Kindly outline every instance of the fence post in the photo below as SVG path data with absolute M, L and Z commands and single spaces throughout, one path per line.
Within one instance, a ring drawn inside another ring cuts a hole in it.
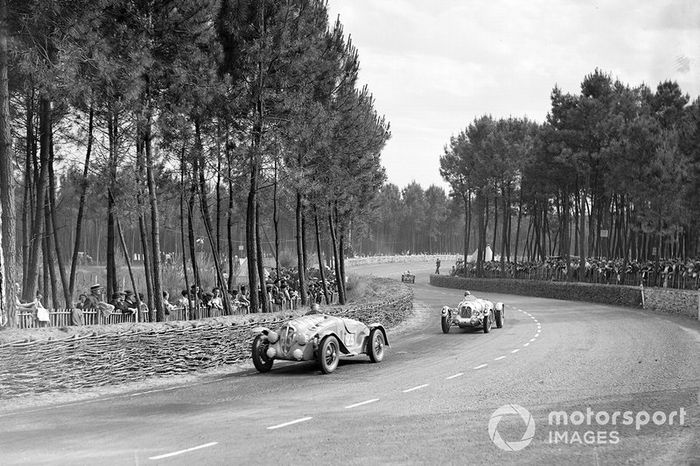
M 700 286 L 698 289 L 698 312 L 697 317 L 699 321 L 700 319 Z
M 644 282 L 640 283 L 640 287 L 642 300 L 642 308 L 645 309 L 645 301 L 644 290 L 643 283 Z

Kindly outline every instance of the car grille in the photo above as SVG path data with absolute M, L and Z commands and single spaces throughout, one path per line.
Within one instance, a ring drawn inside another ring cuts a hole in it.
M 470 318 L 472 314 L 472 311 L 470 307 L 466 307 L 466 306 L 461 308 L 460 316 L 464 318 Z
M 281 340 L 281 347 L 284 353 L 288 353 L 294 341 L 295 334 L 295 330 L 292 326 L 287 326 L 282 332 L 280 336 Z

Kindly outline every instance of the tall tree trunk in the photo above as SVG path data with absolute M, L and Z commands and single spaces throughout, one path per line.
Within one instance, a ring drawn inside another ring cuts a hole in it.
M 150 250 L 146 217 L 146 207 L 143 200 L 144 190 L 144 180 L 146 176 L 144 167 L 145 149 L 142 124 L 138 123 L 136 139 L 137 143 L 136 153 L 137 157 L 136 162 L 136 185 L 137 193 L 136 197 L 138 209 L 138 213 L 139 234 L 141 242 L 142 257 L 144 268 L 145 281 L 147 296 L 147 306 L 150 312 L 154 304 L 153 298 L 154 294 L 153 287 Z M 150 315 L 147 315 L 150 322 Z
M 78 253 L 81 249 L 82 245 L 82 230 L 86 196 L 87 192 L 90 161 L 93 139 L 94 108 L 91 102 L 89 113 L 87 146 L 83 171 L 82 181 L 80 191 L 79 205 L 76 222 L 74 245 L 71 261 L 68 296 L 67 299 L 72 305 L 73 299 L 73 294 L 75 290 L 75 280 L 77 268 L 78 257 Z
M 16 260 L 16 226 L 15 185 L 13 179 L 9 101 L 8 72 L 8 15 L 7 0 L 0 0 L 0 214 L 2 226 L 0 233 L 0 326 L 5 325 L 2 321 L 5 315 L 10 324 L 14 325 L 14 299 L 15 291 L 14 284 L 16 276 L 15 264 Z
M 306 305 L 308 300 L 306 286 L 306 271 L 304 267 L 305 264 L 304 259 L 303 233 L 302 212 L 302 193 L 297 189 L 296 196 L 296 236 L 297 258 L 299 290 L 302 306 Z
M 470 212 L 470 202 L 469 195 L 465 195 L 467 196 L 463 196 L 464 209 L 465 213 L 464 236 L 464 259 L 465 267 L 467 262 L 469 253 L 470 231 L 470 225 L 471 221 Z
M 134 276 L 132 268 L 128 249 L 125 242 L 123 233 L 120 222 L 118 217 L 114 220 L 116 220 L 116 227 L 120 241 L 128 271 L 132 288 L 137 302 L 137 310 L 135 316 L 136 323 L 140 321 L 141 300 L 140 299 L 139 292 Z
M 188 200 L 188 207 L 187 211 L 188 217 L 188 241 L 191 261 L 192 265 L 194 285 L 198 287 L 201 287 L 201 282 L 197 260 L 196 251 L 195 234 L 194 223 L 195 219 L 194 214 L 194 209 L 195 197 L 197 192 L 194 177 L 191 180 L 191 187 Z
M 186 166 L 185 159 L 185 147 L 183 143 L 183 146 L 180 161 L 180 207 L 179 211 L 180 221 L 180 233 L 182 256 L 183 276 L 184 274 L 185 289 L 188 294 L 190 291 L 189 275 L 187 269 L 187 256 L 185 243 L 184 210 L 184 202 L 185 186 L 184 175 Z M 186 297 L 185 319 L 188 319 L 192 310 L 190 307 L 190 299 L 189 294 Z
M 26 102 L 26 138 L 25 143 L 26 147 L 25 158 L 24 189 L 23 198 L 22 253 L 22 290 L 28 288 L 28 272 L 27 268 L 29 263 L 32 225 L 32 214 L 34 206 L 33 198 L 34 184 L 36 180 L 33 176 L 32 162 L 35 158 L 35 152 L 36 148 L 34 130 L 34 93 L 27 93 Z
M 260 303 L 258 289 L 259 286 L 257 256 L 257 239 L 256 222 L 257 192 L 258 173 L 257 156 L 254 148 L 251 152 L 251 159 L 250 182 L 247 204 L 246 215 L 246 248 L 248 275 L 248 282 L 250 298 L 250 312 L 258 312 Z
M 232 156 L 229 152 L 227 142 L 227 150 L 228 198 L 227 221 L 227 240 L 228 260 L 229 276 L 227 285 L 229 289 L 232 289 L 236 280 L 236 275 L 238 268 L 238 255 L 234 251 L 234 247 L 232 233 L 234 204 L 232 174 Z
M 164 312 L 162 286 L 161 263 L 160 230 L 160 216 L 157 199 L 157 194 L 154 180 L 151 137 L 150 116 L 146 119 L 146 125 L 144 133 L 145 139 L 146 172 L 151 214 L 152 258 L 153 256 L 153 285 L 154 303 L 156 310 L 155 317 L 158 322 L 164 321 Z
M 55 267 L 55 259 L 54 255 L 55 245 L 55 238 L 52 233 L 55 227 L 52 222 L 51 212 L 50 211 L 49 190 L 47 190 L 45 202 L 46 205 L 44 211 L 45 215 L 44 220 L 46 232 L 45 234 L 46 246 L 45 254 L 46 252 L 45 264 L 48 269 L 50 278 L 50 286 L 48 290 L 50 292 L 51 302 L 51 307 L 58 307 L 57 279 Z M 45 293 L 44 297 L 47 299 L 48 297 Z
M 502 187 L 502 198 L 503 220 L 501 240 L 501 256 L 500 260 L 501 266 L 501 273 L 505 276 L 505 265 L 508 246 L 507 247 L 508 235 L 508 224 L 509 210 L 507 204 L 507 199 L 506 192 L 509 187 Z
M 279 220 L 278 203 L 278 160 L 275 156 L 274 165 L 274 172 L 273 195 L 273 220 L 275 243 L 275 253 L 276 273 L 275 275 L 276 279 L 280 279 L 281 275 L 280 256 Z
M 221 228 L 221 205 L 222 201 L 221 196 L 221 155 L 220 142 L 221 138 L 220 129 L 220 123 L 217 123 L 216 155 L 217 161 L 216 188 L 216 232 L 215 236 L 216 240 L 216 251 L 217 257 L 221 258 L 221 236 L 220 232 Z
M 308 280 L 309 261 L 308 260 L 308 251 L 306 237 L 306 217 L 305 208 L 302 203 L 301 210 L 301 242 L 302 248 L 303 268 L 305 276 Z
M 255 215 L 256 248 L 257 266 L 257 271 L 260 284 L 262 312 L 266 313 L 271 311 L 269 297 L 266 288 L 265 271 L 262 250 L 262 242 L 260 232 L 261 229 L 260 224 L 260 206 L 258 202 L 256 206 Z
M 497 187 L 498 186 L 494 185 L 494 227 L 492 243 L 492 248 L 494 255 L 491 260 L 495 260 L 495 256 L 497 241 L 498 217 L 498 194 Z
M 586 224 L 585 223 L 585 193 L 581 191 L 580 196 L 579 221 L 580 221 L 579 244 L 579 254 L 580 258 L 579 263 L 579 281 L 583 280 L 585 276 L 586 251 L 585 228 Z
M 116 248 L 114 219 L 115 209 L 115 200 L 112 196 L 108 196 L 107 203 L 107 249 L 106 253 L 107 267 L 107 274 L 106 293 L 107 299 L 111 299 L 112 294 L 118 290 L 118 281 L 116 271 L 115 252 Z M 109 137 L 109 162 L 108 166 L 109 176 L 109 188 L 113 193 L 116 186 L 117 168 L 118 132 L 118 116 L 114 110 L 109 111 L 108 133 Z
M 342 227 L 338 227 L 339 235 L 338 247 L 339 265 L 340 277 L 338 281 L 339 285 L 339 304 L 344 305 L 347 300 L 345 284 L 346 282 L 344 248 L 345 250 L 344 237 L 344 232 Z M 338 218 L 336 213 L 336 222 Z
M 325 277 L 325 269 L 322 258 L 322 253 L 320 235 L 319 225 L 318 218 L 316 210 L 316 206 L 314 204 L 314 220 L 315 230 L 316 244 L 319 267 L 320 279 L 322 283 L 322 287 L 325 301 L 326 305 L 330 304 L 329 298 L 329 294 L 327 285 Z
M 69 284 L 64 265 L 62 250 L 56 224 L 56 209 L 57 211 L 56 199 L 55 180 L 53 164 L 54 159 L 53 146 L 52 142 L 50 154 L 49 169 L 49 189 L 48 194 L 50 218 L 52 227 L 51 232 L 53 239 L 53 244 L 56 254 L 56 261 L 61 281 L 61 285 L 63 289 L 66 310 L 72 308 L 72 303 L 70 296 Z M 57 300 L 53 306 L 58 306 Z
M 340 262 L 338 247 L 335 229 L 332 212 L 330 204 L 329 205 L 329 209 L 328 218 L 329 228 L 331 236 L 331 244 L 333 253 L 334 263 L 334 267 L 336 278 L 336 285 L 338 292 L 340 302 L 340 295 L 342 287 L 341 279 Z
M 50 145 L 51 129 L 51 105 L 47 96 L 43 95 L 40 98 L 40 163 L 39 174 L 36 178 L 36 197 L 37 201 L 32 224 L 32 237 L 30 243 L 30 252 L 28 260 L 26 285 L 22 292 L 22 300 L 26 302 L 34 299 L 36 291 L 37 281 L 38 274 L 37 274 L 39 255 L 42 245 L 44 207 L 44 203 L 48 173 L 47 169 Z

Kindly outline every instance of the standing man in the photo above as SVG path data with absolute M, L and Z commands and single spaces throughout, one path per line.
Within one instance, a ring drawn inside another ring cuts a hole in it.
M 440 274 L 440 271 L 439 271 L 441 263 L 439 256 L 436 260 L 436 269 L 435 274 Z

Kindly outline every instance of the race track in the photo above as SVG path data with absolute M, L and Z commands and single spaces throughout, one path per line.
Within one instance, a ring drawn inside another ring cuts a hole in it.
M 439 316 L 442 305 L 456 305 L 463 293 L 459 290 L 435 288 L 426 283 L 433 264 L 409 265 L 415 275 L 415 317 L 388 333 L 391 346 L 381 364 L 371 364 L 365 356 L 343 360 L 335 373 L 325 376 L 311 363 L 276 363 L 269 374 L 258 374 L 252 367 L 169 382 L 150 389 L 127 388 L 124 393 L 71 401 L 20 407 L 0 406 L 0 464 L 271 464 L 464 464 L 468 463 L 611 464 L 621 463 L 688 464 L 700 462 L 700 323 L 689 319 L 602 305 L 476 292 L 476 296 L 506 303 L 505 326 L 487 333 L 454 329 L 448 334 L 441 333 Z M 398 278 L 406 264 L 363 265 L 351 271 Z M 443 271 L 453 264 L 443 261 Z

